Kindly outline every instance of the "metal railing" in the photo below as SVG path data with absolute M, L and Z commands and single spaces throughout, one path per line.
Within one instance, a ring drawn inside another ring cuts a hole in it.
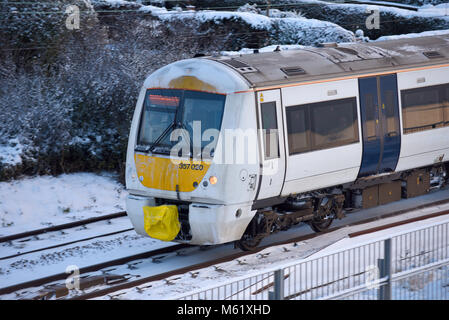
M 188 300 L 247 300 L 288 299 L 292 300 L 329 299 L 385 300 L 392 299 L 449 299 L 449 222 L 440 222 L 423 228 L 415 228 L 409 231 L 379 238 L 375 241 L 368 242 L 326 255 L 308 258 L 294 264 L 285 265 L 231 280 L 223 284 L 196 291 L 178 298 Z

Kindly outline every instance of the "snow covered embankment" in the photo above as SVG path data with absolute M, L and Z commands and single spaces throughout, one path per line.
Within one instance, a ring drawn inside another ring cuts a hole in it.
M 17 180 L 10 182 L 0 182 L 0 237 L 26 231 L 88 218 L 104 214 L 119 212 L 125 210 L 125 200 L 127 193 L 122 185 L 117 182 L 111 174 L 76 173 L 78 174 L 64 174 L 56 177 L 48 176 L 42 176 Z

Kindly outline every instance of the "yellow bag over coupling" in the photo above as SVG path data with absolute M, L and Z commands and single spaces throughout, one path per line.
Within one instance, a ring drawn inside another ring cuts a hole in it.
M 176 237 L 180 230 L 180 223 L 178 217 L 178 211 L 177 206 L 173 205 L 163 205 L 158 207 L 145 206 L 143 207 L 144 217 L 144 227 L 146 232 L 150 237 L 158 239 L 165 241 L 171 241 Z

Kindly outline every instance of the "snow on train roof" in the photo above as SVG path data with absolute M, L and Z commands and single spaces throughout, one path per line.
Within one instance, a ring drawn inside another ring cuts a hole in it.
M 400 69 L 449 63 L 449 34 L 438 35 L 367 43 L 351 43 L 329 44 L 319 48 L 303 48 L 296 50 L 277 51 L 265 53 L 245 54 L 238 56 L 207 57 L 207 58 L 224 64 L 240 73 L 254 87 L 261 87 L 322 79 L 330 76 L 337 77 L 395 70 Z

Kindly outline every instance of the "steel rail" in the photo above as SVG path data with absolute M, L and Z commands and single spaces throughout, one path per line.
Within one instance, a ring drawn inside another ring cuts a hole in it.
M 171 246 L 149 251 L 147 252 L 133 255 L 104 262 L 89 266 L 80 268 L 80 274 L 84 274 L 86 273 L 93 272 L 109 267 L 118 265 L 122 265 L 134 260 L 143 259 L 151 257 L 162 254 L 170 253 L 191 246 L 187 244 L 179 244 Z M 33 287 L 42 286 L 49 283 L 60 280 L 65 280 L 69 275 L 66 273 L 59 273 L 53 275 L 17 284 L 6 287 L 0 288 L 0 295 L 8 294 L 16 291 L 24 289 Z
M 133 228 L 128 228 L 126 229 L 120 230 L 99 235 L 89 237 L 71 241 L 62 243 L 55 245 L 50 246 L 32 250 L 23 252 L 20 252 L 12 255 L 1 257 L 0 256 L 0 261 L 2 260 L 6 260 L 17 257 L 33 253 L 47 250 L 65 246 L 81 242 L 95 239 L 118 234 L 127 232 L 133 230 Z
M 2 243 L 10 241 L 37 235 L 44 234 L 50 232 L 58 231 L 66 229 L 84 225 L 89 224 L 100 221 L 112 219 L 122 217 L 127 215 L 125 211 L 115 213 L 99 216 L 63 224 L 54 226 L 51 226 L 39 229 L 29 231 L 11 235 L 0 237 L 0 243 Z

